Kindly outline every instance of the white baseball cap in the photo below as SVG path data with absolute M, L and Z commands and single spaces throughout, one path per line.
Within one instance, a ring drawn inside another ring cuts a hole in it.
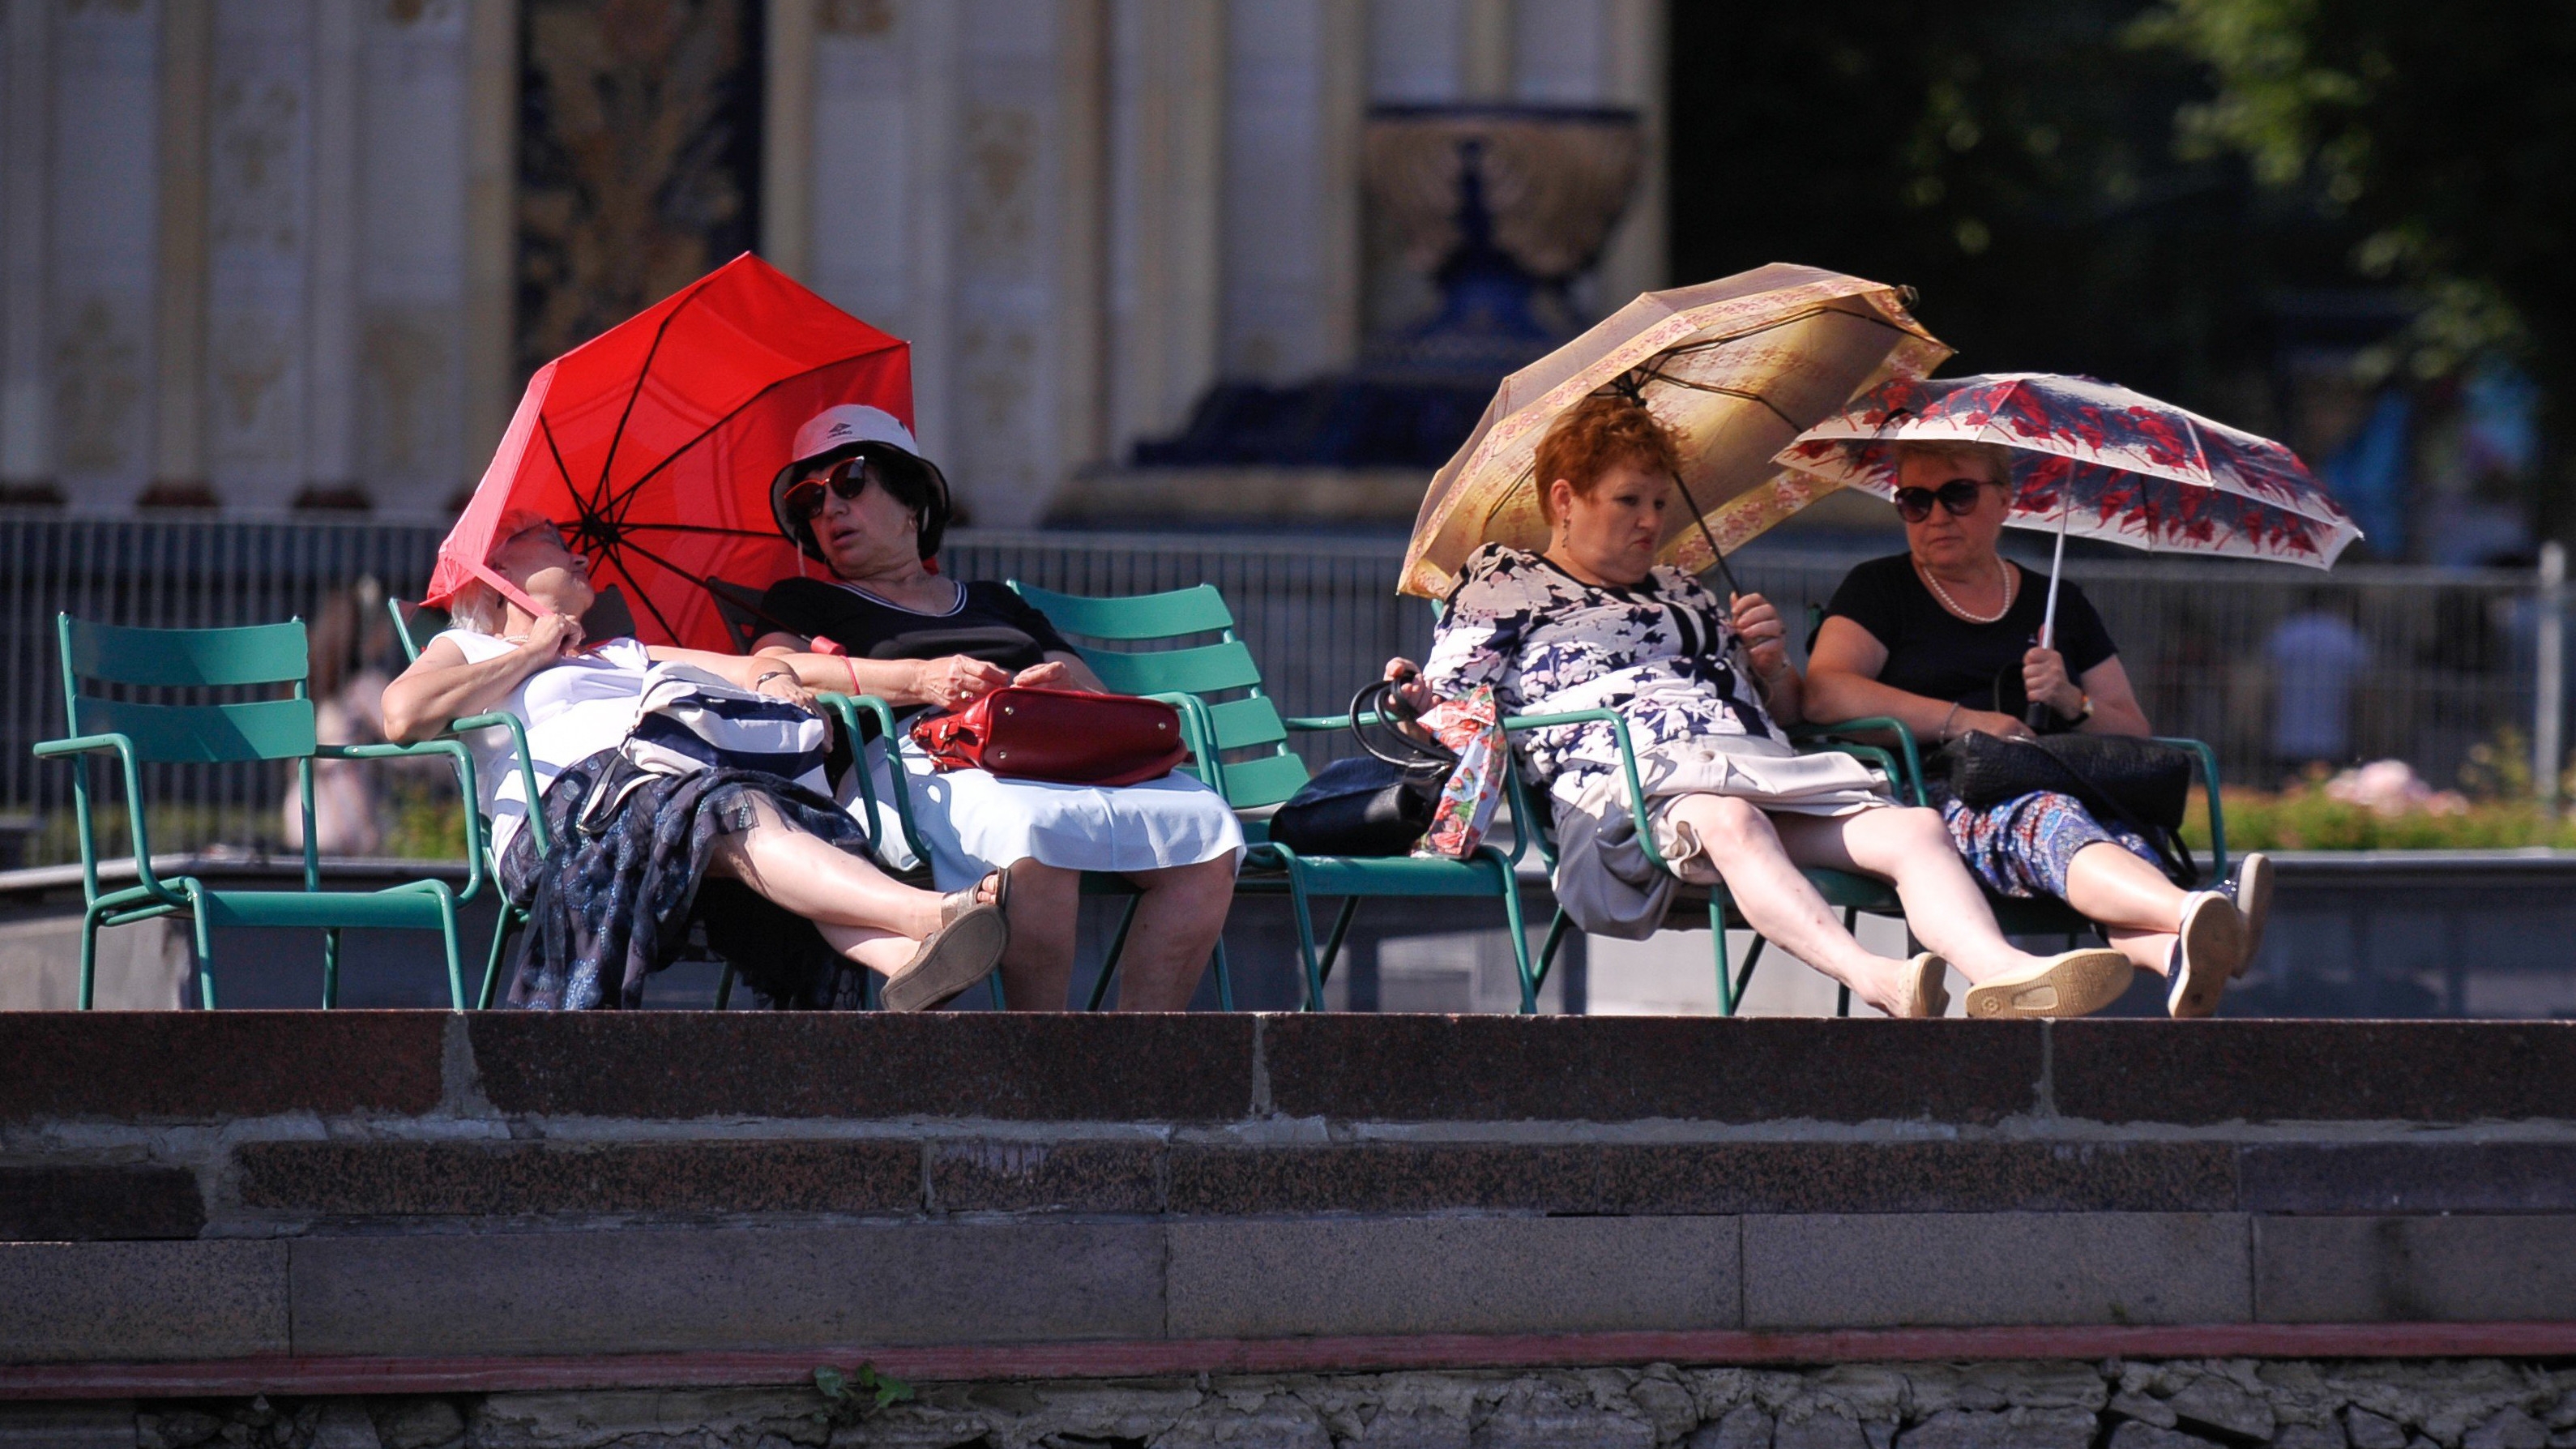
M 820 459 L 868 451 L 875 452 L 881 465 L 885 460 L 881 450 L 889 450 L 922 469 L 936 494 L 935 520 L 925 524 L 921 540 L 923 558 L 932 555 L 941 539 L 949 509 L 947 484 L 940 470 L 922 455 L 916 436 L 889 412 L 866 404 L 842 404 L 827 409 L 802 424 L 793 439 L 791 461 L 774 477 L 771 494 L 774 517 L 783 534 L 797 542 L 802 552 L 821 557 L 808 533 L 792 524 L 785 510 L 786 494 L 801 472 Z

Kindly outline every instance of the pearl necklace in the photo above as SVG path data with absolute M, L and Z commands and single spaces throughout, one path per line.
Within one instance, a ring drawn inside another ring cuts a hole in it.
M 1998 559 L 1998 570 L 2002 578 L 2002 604 L 1993 615 L 1981 616 L 1959 604 L 1942 586 L 1936 576 L 1917 562 L 1915 566 L 1918 575 L 1945 607 L 1955 615 L 1971 623 L 1986 625 L 1998 622 L 2011 611 L 2016 592 L 2011 571 Z

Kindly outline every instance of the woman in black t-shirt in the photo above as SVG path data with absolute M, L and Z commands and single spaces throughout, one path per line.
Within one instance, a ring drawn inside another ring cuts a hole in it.
M 2024 715 L 2033 700 L 2047 707 L 2047 730 L 2146 736 L 2151 729 L 2099 617 L 2074 583 L 2061 583 L 2052 649 L 2039 647 L 2046 583 L 2001 558 L 1995 545 L 2010 510 L 2010 452 L 1996 444 L 1900 443 L 1897 506 L 1906 526 L 1908 553 L 1859 565 L 1838 588 L 1811 651 L 1805 701 L 1814 720 L 1896 717 L 1928 743 L 1944 743 L 1972 731 L 2008 738 L 2030 738 Z M 2098 820 L 2070 795 L 2041 791 L 1979 812 L 1951 798 L 1940 801 L 1954 843 L 1985 884 L 2004 896 L 2061 898 L 2104 927 L 2105 937 L 2136 964 L 2169 977 L 2167 1010 L 2176 1017 L 2209 1015 L 2258 942 L 2271 886 L 2269 861 L 2249 854 L 2222 890 L 2185 893 L 2166 878 L 2143 838 Z
M 755 647 L 786 662 L 808 687 L 879 696 L 898 708 L 954 710 L 1005 684 L 1105 692 L 1105 687 L 1043 615 L 1002 584 L 955 581 L 930 569 L 950 512 L 945 482 L 898 420 L 877 409 L 850 404 L 826 411 L 800 429 L 792 462 L 773 484 L 773 505 L 780 528 L 833 577 L 781 579 L 766 592 L 759 610 L 770 630 Z M 918 825 L 936 881 L 1008 869 L 1011 943 L 1002 960 L 1007 1000 L 1016 1009 L 1063 1010 L 1071 980 L 1081 872 L 1121 874 L 1142 891 L 1120 961 L 1120 1009 L 1185 1010 L 1228 915 L 1244 836 L 1222 796 L 1185 773 L 1120 788 L 1001 779 L 981 770 L 932 771 L 916 752 L 902 751 Z M 816 652 L 817 640 L 830 640 L 839 652 Z

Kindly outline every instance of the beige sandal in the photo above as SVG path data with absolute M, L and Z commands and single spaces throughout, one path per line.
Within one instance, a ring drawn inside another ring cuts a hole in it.
M 1924 1019 L 1941 1017 L 1946 1013 L 1948 1002 L 1945 980 L 1948 968 L 1947 962 L 1935 953 L 1922 952 L 1910 960 L 1911 975 L 1908 996 L 1901 1009 L 1888 1013 L 1893 1017 L 1903 1019 Z
M 989 974 L 997 966 L 1010 938 L 1005 910 L 1011 878 L 1005 869 L 985 878 L 996 881 L 994 901 L 980 904 L 975 898 L 983 883 L 942 897 L 940 928 L 922 941 L 912 959 L 888 976 L 879 998 L 887 1012 L 929 1011 L 947 1003 Z
M 2135 968 L 2123 954 L 2106 948 L 2069 951 L 2040 961 L 2032 967 L 1975 985 L 1966 997 L 1966 1014 L 1973 1018 L 2000 1019 L 2084 1016 L 2111 1004 L 2128 990 Z

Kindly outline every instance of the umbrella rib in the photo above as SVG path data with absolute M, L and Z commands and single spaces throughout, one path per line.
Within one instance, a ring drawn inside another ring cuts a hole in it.
M 669 328 L 684 309 L 705 291 L 707 279 L 703 278 L 681 297 L 656 327 L 653 340 L 642 363 L 603 460 L 597 487 L 604 503 L 615 455 L 655 360 Z
M 606 506 L 620 506 L 629 501 L 662 470 L 704 441 L 723 425 L 770 393 L 792 382 L 798 381 L 828 367 L 837 366 L 870 354 L 857 353 L 819 364 L 787 377 L 783 377 L 765 386 L 726 415 L 714 422 L 639 475 L 633 482 L 606 500 Z
M 1794 432 L 1799 431 L 1799 425 L 1777 406 L 1757 392 L 1688 380 L 1657 371 L 1645 374 L 1645 380 L 1660 381 L 1675 387 L 1707 393 L 1734 397 L 1759 404 L 1771 413 Z
M 617 526 L 621 533 L 647 531 L 686 533 L 713 536 L 739 537 L 778 541 L 782 538 L 774 531 L 746 530 L 724 527 L 676 523 L 649 523 L 622 523 Z
M 614 548 L 608 551 L 608 560 L 634 588 L 636 597 L 652 615 L 675 645 L 680 644 L 680 635 L 656 604 L 640 579 L 635 575 L 625 559 Z M 649 558 L 653 557 L 649 552 L 639 548 Z
M 1689 341 L 1664 350 L 1658 357 L 1690 353 L 1718 347 L 1772 330 L 1824 315 L 1841 315 L 1907 335 L 1916 335 L 1880 315 L 1821 304 L 1813 308 L 1783 317 L 1767 320 L 1737 332 Z

